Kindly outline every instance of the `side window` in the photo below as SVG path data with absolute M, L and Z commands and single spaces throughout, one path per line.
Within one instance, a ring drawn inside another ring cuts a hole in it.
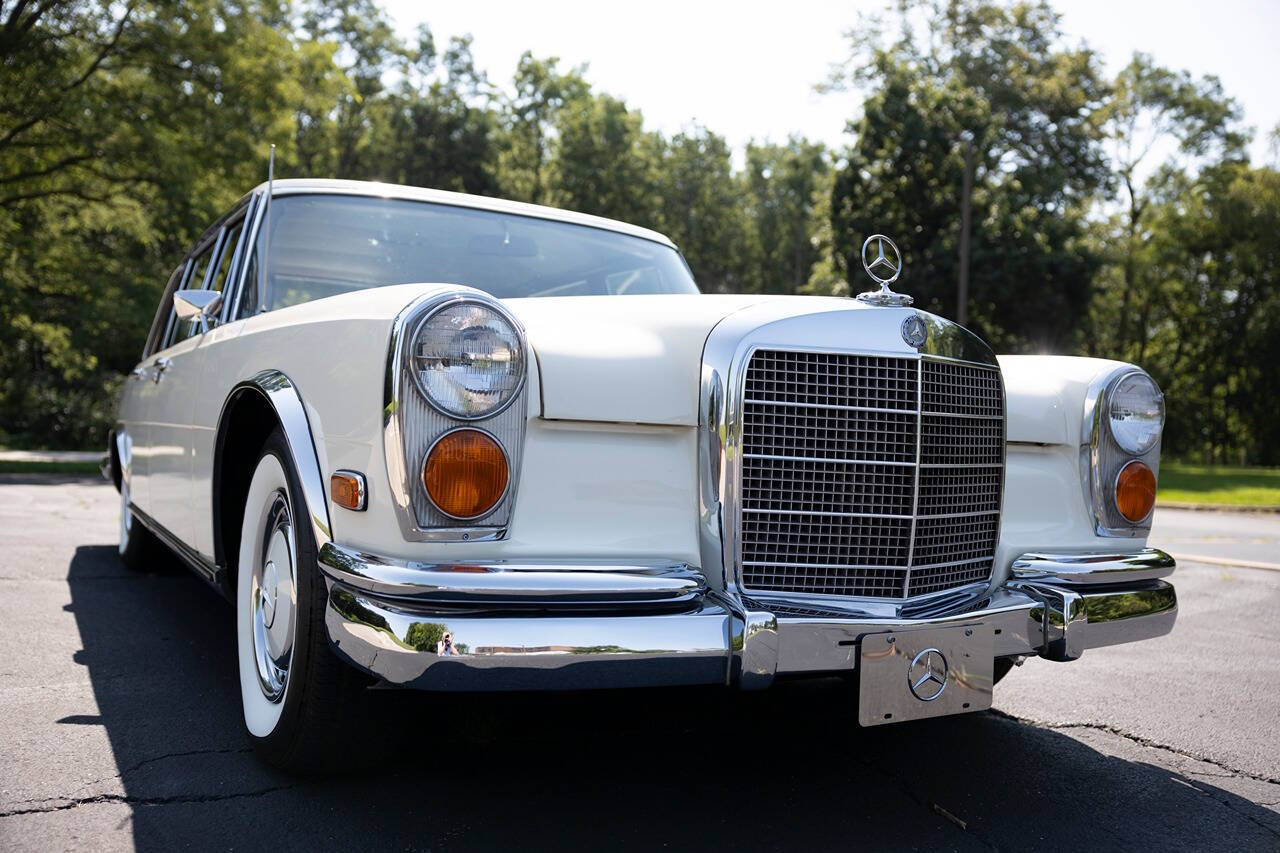
M 248 258 L 246 274 L 243 278 L 242 291 L 237 319 L 250 317 L 257 313 L 258 307 L 258 251 L 256 245 L 248 249 L 250 253 Z
M 182 289 L 201 289 L 209 267 L 214 244 L 210 244 L 191 261 L 190 271 Z M 168 335 L 162 348 L 166 348 L 186 339 L 192 336 L 199 328 L 197 323 L 191 321 L 181 322 L 174 316 L 169 329 Z M 170 300 L 170 313 L 172 314 L 172 301 Z
M 210 289 L 215 291 L 222 292 L 227 282 L 244 223 L 243 218 L 227 229 L 225 238 L 223 242 L 216 272 L 210 284 Z
M 187 264 L 185 259 L 171 274 L 163 291 L 143 353 L 143 359 L 163 346 L 163 340 L 173 311 L 172 306 L 172 295 L 180 283 Z

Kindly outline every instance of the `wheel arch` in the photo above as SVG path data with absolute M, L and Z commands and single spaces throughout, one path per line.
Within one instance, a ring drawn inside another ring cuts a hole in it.
M 322 473 L 310 423 L 299 390 L 283 372 L 274 369 L 263 371 L 237 384 L 226 397 L 219 417 L 214 448 L 212 487 L 213 539 L 216 564 L 225 568 L 225 593 L 235 589 L 240 530 L 239 519 L 262 445 L 277 426 L 283 433 L 303 491 L 298 497 L 304 505 L 294 511 L 304 513 L 311 527 L 318 548 L 331 539 L 331 529 Z

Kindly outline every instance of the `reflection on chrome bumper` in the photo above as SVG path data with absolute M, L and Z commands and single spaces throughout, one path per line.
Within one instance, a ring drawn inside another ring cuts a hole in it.
M 847 673 L 857 667 L 860 638 L 870 634 L 981 624 L 993 627 L 996 657 L 1038 654 L 1054 660 L 1074 660 L 1086 649 L 1161 636 L 1171 630 L 1178 610 L 1174 588 L 1162 579 L 1174 569 L 1174 560 L 1155 548 L 1127 555 L 1026 555 L 1015 562 L 1010 580 L 994 591 L 908 617 L 861 616 L 844 608 L 826 613 L 806 602 L 805 609 L 765 611 L 737 597 L 710 590 L 699 572 L 681 563 L 610 565 L 567 562 L 518 564 L 428 565 L 396 563 L 325 544 L 319 560 L 330 584 L 326 624 L 332 644 L 342 657 L 391 684 L 438 690 L 506 690 L 713 684 L 735 684 L 747 689 L 767 688 L 777 674 Z

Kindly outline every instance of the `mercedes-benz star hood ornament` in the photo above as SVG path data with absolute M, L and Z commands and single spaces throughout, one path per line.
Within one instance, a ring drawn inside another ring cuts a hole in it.
M 897 246 L 887 236 L 875 234 L 867 238 L 862 247 L 862 262 L 867 273 L 881 288 L 877 291 L 862 292 L 856 296 L 859 301 L 880 306 L 907 306 L 913 303 L 912 297 L 892 291 L 888 286 L 900 276 L 902 268 L 901 254 Z

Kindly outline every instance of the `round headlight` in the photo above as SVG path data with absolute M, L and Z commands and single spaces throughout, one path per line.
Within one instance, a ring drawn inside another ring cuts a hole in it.
M 1110 394 L 1109 413 L 1111 433 L 1119 446 L 1129 453 L 1138 454 L 1145 453 L 1153 447 L 1160 437 L 1165 415 L 1163 396 L 1155 382 L 1144 373 L 1132 373 L 1122 378 Z
M 411 367 L 416 383 L 429 402 L 447 415 L 464 419 L 475 419 L 496 414 L 516 396 L 524 377 L 525 355 L 520 336 L 511 322 L 494 308 L 478 302 L 461 302 L 448 305 L 428 316 L 416 330 L 411 350 Z

